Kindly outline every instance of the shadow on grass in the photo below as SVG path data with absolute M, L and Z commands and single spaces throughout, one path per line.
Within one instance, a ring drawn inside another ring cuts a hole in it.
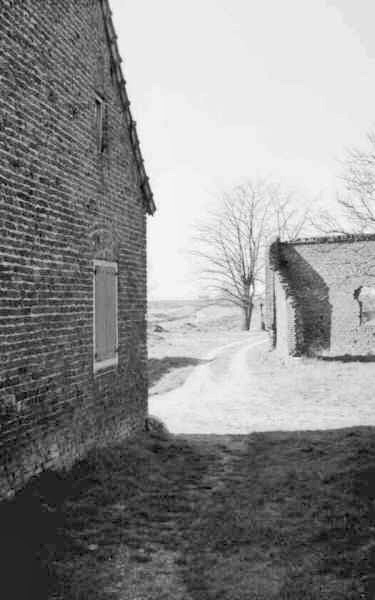
M 330 362 L 341 362 L 345 363 L 350 362 L 362 362 L 364 363 L 375 362 L 375 355 L 355 355 L 343 354 L 345 355 L 327 356 L 317 356 L 318 360 Z
M 258 433 L 246 436 L 169 436 L 165 434 L 145 434 L 129 443 L 92 453 L 69 472 L 60 474 L 46 473 L 31 483 L 11 501 L 0 505 L 2 587 L 13 591 L 7 596 L 13 600 L 25 598 L 76 600 L 104 600 L 140 597 L 144 600 L 210 600 L 216 598 L 224 600 L 302 600 L 356 600 L 373 598 L 375 546 L 373 539 L 375 488 L 375 428 L 354 428 L 324 432 Z M 122 547 L 121 569 L 116 568 L 116 559 Z
M 156 383 L 166 374 L 175 369 L 198 365 L 209 361 L 190 357 L 181 357 L 167 356 L 160 359 L 156 358 L 150 358 L 148 362 L 149 382 L 151 386 Z

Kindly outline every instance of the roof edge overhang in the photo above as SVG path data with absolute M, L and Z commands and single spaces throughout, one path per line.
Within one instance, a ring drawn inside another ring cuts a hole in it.
M 129 130 L 130 140 L 136 163 L 139 176 L 140 186 L 142 193 L 145 206 L 147 213 L 152 215 L 155 211 L 156 207 L 149 181 L 145 168 L 136 127 L 136 122 L 133 120 L 130 108 L 130 103 L 126 89 L 126 82 L 123 75 L 121 66 L 122 60 L 118 48 L 117 41 L 117 37 L 113 23 L 112 12 L 110 7 L 109 0 L 100 0 L 102 7 L 106 32 L 115 74 L 118 83 L 125 119 Z

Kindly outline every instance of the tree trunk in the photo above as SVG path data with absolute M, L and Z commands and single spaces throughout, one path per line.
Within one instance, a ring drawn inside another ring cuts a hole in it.
M 245 306 L 243 308 L 243 330 L 249 331 L 250 330 L 253 307 L 252 299 L 248 301 L 250 302 Z

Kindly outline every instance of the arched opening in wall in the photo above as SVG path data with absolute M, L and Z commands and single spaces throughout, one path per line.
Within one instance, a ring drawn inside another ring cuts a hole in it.
M 354 299 L 358 302 L 359 306 L 359 321 L 360 325 L 370 322 L 373 322 L 375 326 L 375 287 L 367 286 L 361 286 L 354 291 Z

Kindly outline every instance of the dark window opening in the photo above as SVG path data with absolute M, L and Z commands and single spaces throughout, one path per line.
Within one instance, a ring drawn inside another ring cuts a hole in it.
M 105 109 L 105 105 L 104 101 L 100 96 L 96 96 L 95 103 L 95 122 L 96 128 L 97 144 L 98 152 L 101 153 L 103 152 L 105 147 L 104 140 L 104 131 Z
M 375 288 L 368 286 L 361 286 L 354 291 L 354 299 L 358 302 L 359 306 L 359 321 L 360 325 L 371 321 L 375 323 Z

